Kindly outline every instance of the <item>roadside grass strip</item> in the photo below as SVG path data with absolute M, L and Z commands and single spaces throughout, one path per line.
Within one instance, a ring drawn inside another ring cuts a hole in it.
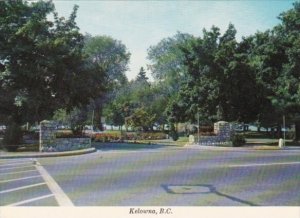
M 53 194 L 48 194 L 50 195 L 46 195 L 30 199 L 22 201 L 7 205 L 5 206 L 18 206 L 29 203 L 36 201 L 41 200 L 52 197 L 55 195 Z

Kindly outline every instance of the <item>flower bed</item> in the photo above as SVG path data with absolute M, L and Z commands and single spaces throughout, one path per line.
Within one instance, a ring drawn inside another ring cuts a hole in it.
M 94 134 L 91 139 L 97 142 L 109 142 L 118 141 L 118 142 L 126 140 L 153 140 L 166 139 L 166 134 L 164 133 L 158 132 L 140 133 L 127 133 L 122 134 L 118 132 L 114 133 L 100 133 Z
M 71 132 L 56 132 L 56 138 L 88 138 L 90 137 L 82 134 L 75 134 L 70 131 Z

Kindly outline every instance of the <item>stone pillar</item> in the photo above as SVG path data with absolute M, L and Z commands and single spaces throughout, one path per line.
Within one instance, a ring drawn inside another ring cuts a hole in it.
M 189 135 L 189 144 L 194 144 L 195 142 L 195 137 L 193 135 Z
M 280 149 L 281 148 L 284 148 L 284 140 L 281 138 L 280 137 L 278 145 Z
M 220 137 L 222 139 L 227 139 L 225 140 L 229 139 L 232 133 L 232 129 L 230 125 L 230 123 L 224 121 L 220 121 L 215 123 L 214 124 L 214 133 Z
M 50 121 L 45 120 L 40 122 L 40 128 L 39 145 L 39 150 L 40 152 L 43 151 L 48 148 L 52 146 L 55 146 L 55 141 L 56 137 L 55 132 L 55 127 L 54 123 Z

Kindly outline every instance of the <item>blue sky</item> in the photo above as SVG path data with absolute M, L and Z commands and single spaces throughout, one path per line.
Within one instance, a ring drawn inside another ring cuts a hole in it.
M 64 1 L 60 0 L 54 1 L 55 7 L 60 16 L 68 17 L 72 10 L 74 4 L 80 5 L 77 16 L 77 23 L 80 28 L 82 33 L 89 33 L 93 35 L 108 35 L 124 43 L 131 54 L 130 66 L 130 70 L 126 73 L 129 79 L 133 79 L 137 74 L 142 65 L 145 69 L 148 62 L 147 58 L 147 49 L 152 45 L 156 45 L 161 39 L 175 35 L 177 31 L 184 33 L 189 33 L 197 36 L 201 36 L 203 27 L 208 29 L 213 25 L 218 26 L 222 32 L 225 30 L 230 22 L 234 24 L 237 30 L 237 38 L 239 39 L 243 36 L 247 36 L 258 31 L 263 31 L 279 23 L 277 16 L 282 12 L 292 8 L 292 4 L 295 0 L 267 1 L 242 1 L 174 1 L 109 1 L 73 0 Z

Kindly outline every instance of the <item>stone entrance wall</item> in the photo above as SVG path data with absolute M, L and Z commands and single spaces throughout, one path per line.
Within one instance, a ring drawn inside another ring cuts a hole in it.
M 233 134 L 233 128 L 230 124 L 230 123 L 224 121 L 221 121 L 214 123 L 214 134 L 215 132 L 216 136 L 206 136 L 200 137 L 199 142 L 200 145 L 212 145 L 225 144 L 229 144 L 231 135 Z
M 56 140 L 56 133 L 55 126 L 53 122 L 44 120 L 45 121 L 40 122 L 40 126 L 39 141 L 39 150 L 40 152 L 43 151 L 48 148 L 54 145 Z
M 56 126 L 55 122 L 49 121 L 42 121 L 40 124 L 40 132 L 39 147 L 39 151 L 42 152 L 52 152 L 67 151 L 78 150 L 91 147 L 91 139 L 89 138 L 56 138 Z

